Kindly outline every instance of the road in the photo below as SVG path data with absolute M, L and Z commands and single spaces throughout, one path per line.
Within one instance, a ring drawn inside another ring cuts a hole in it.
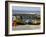
M 36 29 L 40 29 L 40 25 L 19 25 L 14 28 L 13 26 L 13 30 L 31 30 Z

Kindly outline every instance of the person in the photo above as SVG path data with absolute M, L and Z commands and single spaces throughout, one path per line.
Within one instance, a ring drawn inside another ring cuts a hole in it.
M 13 25 L 15 29 L 16 24 L 17 26 L 16 21 L 16 17 L 14 15 L 12 21 L 12 27 Z

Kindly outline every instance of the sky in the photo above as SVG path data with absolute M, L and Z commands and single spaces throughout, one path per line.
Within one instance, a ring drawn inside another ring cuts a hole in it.
M 32 13 L 36 14 L 40 14 L 40 7 L 23 7 L 17 6 L 13 6 L 12 9 L 13 14 L 32 14 L 30 13 L 34 14 Z

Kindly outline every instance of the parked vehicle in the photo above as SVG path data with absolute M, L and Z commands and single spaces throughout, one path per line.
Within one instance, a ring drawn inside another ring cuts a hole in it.
M 32 24 L 32 20 L 30 19 L 25 19 L 24 23 L 27 24 Z

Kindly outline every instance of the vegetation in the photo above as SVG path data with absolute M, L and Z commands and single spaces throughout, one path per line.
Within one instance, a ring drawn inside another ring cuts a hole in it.
M 23 15 L 18 16 L 18 15 L 14 17 L 16 17 L 16 21 L 15 19 L 17 25 L 25 25 L 26 24 L 25 21 L 29 19 L 30 20 L 31 18 L 32 21 L 27 24 L 29 25 L 33 24 L 31 25 L 39 25 L 40 23 L 40 15 L 29 15 L 21 16 Z

